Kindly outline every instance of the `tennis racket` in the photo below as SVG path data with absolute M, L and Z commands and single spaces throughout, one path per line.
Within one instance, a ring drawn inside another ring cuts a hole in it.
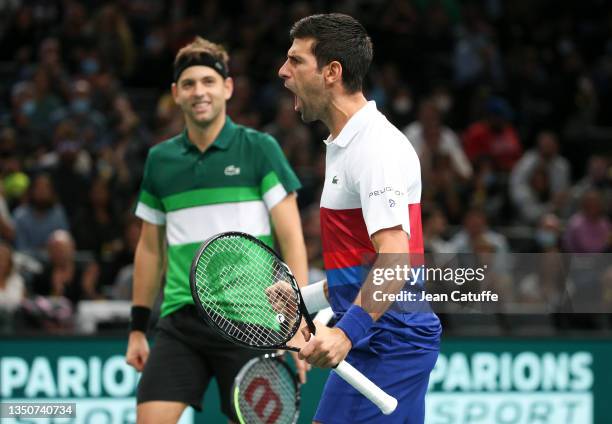
M 240 424 L 296 424 L 299 415 L 300 397 L 300 386 L 296 375 L 286 362 L 275 353 L 271 353 L 252 359 L 243 366 L 235 379 L 232 391 L 232 402 L 236 416 Z
M 225 232 L 212 237 L 205 241 L 198 250 L 192 264 L 190 275 L 190 286 L 196 307 L 209 326 L 230 341 L 247 347 L 268 350 L 289 350 L 298 352 L 299 348 L 287 344 L 296 335 L 303 317 L 312 335 L 316 334 L 316 328 L 306 309 L 297 282 L 287 266 L 272 249 L 254 237 L 240 232 Z M 333 369 L 337 374 L 375 404 L 387 415 L 393 412 L 397 405 L 397 400 L 389 395 L 344 360 Z
M 237 418 L 240 424 L 295 424 L 299 416 L 300 398 L 300 384 L 296 374 L 277 353 L 269 353 L 253 359 L 246 363 L 235 378 L 232 390 L 232 404 Z M 327 325 L 333 314 L 332 308 L 326 308 L 318 313 L 314 319 Z

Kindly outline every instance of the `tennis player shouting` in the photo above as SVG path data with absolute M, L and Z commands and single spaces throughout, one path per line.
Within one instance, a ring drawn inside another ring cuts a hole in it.
M 362 305 L 368 295 L 362 276 L 363 255 L 377 253 L 423 253 L 420 205 L 421 185 L 419 159 L 405 136 L 378 111 L 375 103 L 366 101 L 361 86 L 373 56 L 372 43 L 363 26 L 349 15 L 327 14 L 306 17 L 295 23 L 289 34 L 293 41 L 279 75 L 295 96 L 295 107 L 305 122 L 321 120 L 332 134 L 327 138 L 326 175 L 320 208 L 324 257 L 331 306 L 340 319 L 335 328 L 317 327 L 317 336 L 304 335 L 308 342 L 299 355 L 318 367 L 331 367 L 345 359 L 398 401 L 398 407 L 392 415 L 384 416 L 377 407 L 340 378 L 332 373 L 326 384 L 314 421 L 326 424 L 365 423 L 424 423 L 424 399 L 430 373 L 437 359 L 441 329 L 438 318 L 431 312 L 399 312 L 395 309 L 375 310 Z

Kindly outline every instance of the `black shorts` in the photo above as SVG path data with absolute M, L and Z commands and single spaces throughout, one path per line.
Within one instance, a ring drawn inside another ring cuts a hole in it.
M 202 407 L 202 399 L 211 378 L 215 377 L 220 390 L 221 410 L 229 418 L 237 422 L 231 403 L 231 390 L 234 379 L 243 365 L 252 358 L 261 355 L 261 351 L 244 348 L 226 341 L 205 323 L 198 315 L 194 306 L 185 306 L 165 317 L 161 318 L 157 325 L 155 341 L 138 385 L 137 396 L 137 403 L 152 401 L 176 401 L 185 403 L 200 411 Z

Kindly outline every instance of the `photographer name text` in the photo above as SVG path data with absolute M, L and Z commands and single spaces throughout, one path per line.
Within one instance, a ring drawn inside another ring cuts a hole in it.
M 456 290 L 450 293 L 428 293 L 424 290 L 417 292 L 401 291 L 397 293 L 388 293 L 378 290 L 373 293 L 373 301 L 380 302 L 446 302 L 450 301 L 459 302 L 497 302 L 499 299 L 499 295 L 490 291 L 486 290 L 479 292 L 463 292 Z

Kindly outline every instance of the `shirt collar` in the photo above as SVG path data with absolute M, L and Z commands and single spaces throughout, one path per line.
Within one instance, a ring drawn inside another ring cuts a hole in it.
M 217 148 L 223 150 L 227 150 L 232 142 L 234 134 L 238 126 L 226 115 L 226 120 L 224 125 L 220 132 L 212 144 L 211 147 Z M 187 129 L 185 129 L 182 134 L 180 140 L 186 152 L 193 149 L 200 151 L 189 139 Z
M 342 129 L 337 137 L 333 139 L 331 133 L 324 142 L 328 146 L 332 144 L 342 147 L 346 147 L 364 127 L 372 116 L 377 110 L 375 101 L 368 101 L 367 104 L 357 111 L 348 121 Z

